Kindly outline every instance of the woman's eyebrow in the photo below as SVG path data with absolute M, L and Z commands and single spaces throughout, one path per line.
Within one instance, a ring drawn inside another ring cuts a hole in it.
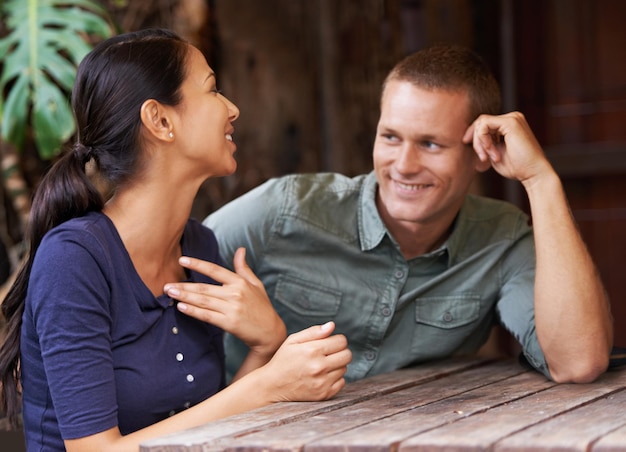
M 206 78 L 205 79 L 203 83 L 203 86 L 210 78 L 215 76 L 215 73 L 214 72 L 210 72 Z

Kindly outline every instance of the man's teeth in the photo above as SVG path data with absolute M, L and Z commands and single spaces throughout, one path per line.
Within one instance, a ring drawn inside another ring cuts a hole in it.
M 233 141 L 232 136 L 231 134 L 226 134 L 225 136 L 228 141 Z
M 415 191 L 427 187 L 427 185 L 423 184 L 412 185 L 400 183 L 401 182 L 396 182 L 396 183 L 401 189 L 408 190 L 413 190 Z

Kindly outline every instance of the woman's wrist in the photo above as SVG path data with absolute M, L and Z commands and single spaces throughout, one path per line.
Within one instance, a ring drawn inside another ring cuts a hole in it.
M 251 352 L 259 358 L 269 361 L 283 343 L 287 337 L 287 332 L 286 327 L 283 321 L 280 318 L 272 330 L 273 334 L 267 341 L 261 344 L 251 345 L 249 347 Z

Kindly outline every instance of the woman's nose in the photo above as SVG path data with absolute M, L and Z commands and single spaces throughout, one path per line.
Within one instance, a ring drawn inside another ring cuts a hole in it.
M 240 111 L 236 105 L 234 103 L 224 96 L 222 96 L 224 101 L 226 104 L 229 114 L 229 118 L 231 122 L 235 121 L 239 116 L 240 115 Z

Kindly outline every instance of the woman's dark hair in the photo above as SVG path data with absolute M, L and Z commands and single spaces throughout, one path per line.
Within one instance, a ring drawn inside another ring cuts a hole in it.
M 35 254 L 45 234 L 53 228 L 69 220 L 103 208 L 105 198 L 86 174 L 86 164 L 92 159 L 100 179 L 113 191 L 138 171 L 141 144 L 140 135 L 140 108 L 147 99 L 154 99 L 163 104 L 176 106 L 181 100 L 180 88 L 186 76 L 185 66 L 188 49 L 186 42 L 171 31 L 160 29 L 148 29 L 115 36 L 98 44 L 79 65 L 72 95 L 72 105 L 77 127 L 77 139 L 72 149 L 61 157 L 50 169 L 40 183 L 34 195 L 29 222 L 25 235 L 27 254 L 14 282 L 1 305 L 2 313 L 7 323 L 6 338 L 0 348 L 1 408 L 5 411 L 13 428 L 18 426 L 20 407 L 19 393 L 20 371 L 20 332 L 29 278 Z

